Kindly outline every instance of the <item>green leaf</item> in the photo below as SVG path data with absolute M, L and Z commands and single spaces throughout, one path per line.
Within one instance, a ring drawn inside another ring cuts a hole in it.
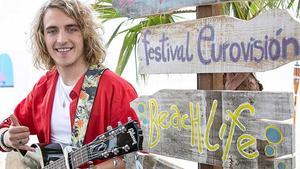
M 121 49 L 119 58 L 118 63 L 116 69 L 116 73 L 120 75 L 122 74 L 131 54 L 133 48 L 136 44 L 136 33 L 132 32 L 128 32 L 125 36 L 123 45 Z
M 109 40 L 106 45 L 108 47 L 111 43 L 112 41 L 116 36 L 120 28 L 125 21 L 124 21 L 120 23 L 114 31 L 110 38 L 109 39 Z

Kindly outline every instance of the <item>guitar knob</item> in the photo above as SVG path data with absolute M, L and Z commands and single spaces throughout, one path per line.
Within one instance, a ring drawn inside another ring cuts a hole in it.
M 123 148 L 125 152 L 128 152 L 130 149 L 131 148 L 127 145 L 126 144 Z
M 122 126 L 122 124 L 119 120 L 118 123 L 118 127 Z
M 109 154 L 108 152 L 104 152 L 103 154 L 102 152 L 102 156 L 105 158 L 106 158 L 110 155 Z
M 128 117 L 128 122 L 131 122 L 132 120 L 132 118 L 130 117 Z
M 91 169 L 94 165 L 94 162 L 92 161 L 88 161 L 87 163 Z
M 112 154 L 113 153 L 116 155 L 118 155 L 119 151 L 117 148 L 115 148 L 112 150 Z
M 126 127 L 123 126 L 120 128 L 120 132 L 125 133 L 127 131 Z
M 109 134 L 111 137 L 111 135 L 115 136 L 116 134 L 116 132 L 115 131 L 111 131 Z
M 107 126 L 106 130 L 107 128 L 107 131 L 109 131 L 113 129 L 112 126 Z

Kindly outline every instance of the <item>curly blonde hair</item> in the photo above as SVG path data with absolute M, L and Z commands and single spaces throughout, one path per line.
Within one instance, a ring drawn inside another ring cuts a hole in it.
M 54 61 L 47 50 L 46 45 L 44 39 L 44 30 L 43 19 L 47 9 L 52 8 L 56 8 L 61 10 L 70 17 L 78 24 L 83 36 L 85 62 L 89 65 L 103 63 L 106 53 L 104 47 L 102 43 L 101 38 L 97 31 L 97 24 L 94 22 L 91 10 L 86 6 L 76 0 L 48 0 L 40 9 L 35 19 L 33 24 L 33 28 L 31 34 L 34 67 L 39 68 L 51 70 L 55 65 Z

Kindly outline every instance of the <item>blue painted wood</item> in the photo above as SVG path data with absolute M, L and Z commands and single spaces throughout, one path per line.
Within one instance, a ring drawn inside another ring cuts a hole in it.
M 14 86 L 13 79 L 13 69 L 12 62 L 8 54 L 2 53 L 4 54 L 0 54 L 0 87 L 12 87 Z

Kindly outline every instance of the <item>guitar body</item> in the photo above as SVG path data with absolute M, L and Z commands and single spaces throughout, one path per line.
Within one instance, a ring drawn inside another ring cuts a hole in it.
M 6 163 L 6 169 L 15 169 L 13 168 L 20 169 L 24 169 L 28 168 L 33 169 L 40 169 L 59 159 L 64 157 L 63 153 L 63 149 L 61 145 L 57 143 L 54 143 L 50 144 L 34 144 L 30 146 L 36 148 L 36 152 L 26 152 L 22 151 L 18 152 L 9 152 L 7 156 Z

